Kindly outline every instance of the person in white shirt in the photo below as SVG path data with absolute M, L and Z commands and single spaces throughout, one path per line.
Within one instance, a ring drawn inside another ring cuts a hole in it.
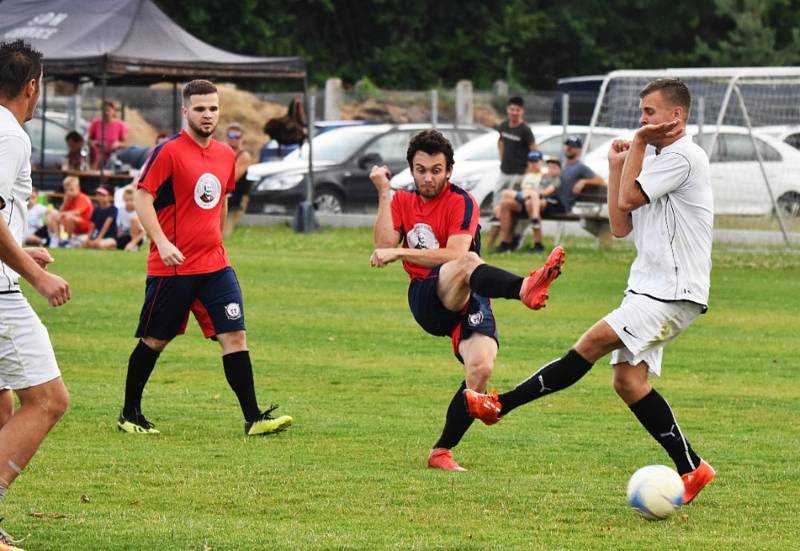
M 612 233 L 619 238 L 632 233 L 637 251 L 621 306 L 593 325 L 565 356 L 546 365 L 508 393 L 487 395 L 465 390 L 465 398 L 472 416 L 492 425 L 516 407 L 575 384 L 600 358 L 611 352 L 614 389 L 645 428 L 669 454 L 684 482 L 684 503 L 690 502 L 715 476 L 715 470 L 697 455 L 683 434 L 666 400 L 651 385 L 647 377 L 660 375 L 663 348 L 707 309 L 710 280 L 713 207 L 708 158 L 702 148 L 692 142 L 685 130 L 691 104 L 690 92 L 684 83 L 676 79 L 659 79 L 648 84 L 640 93 L 640 127 L 632 141 L 614 140 L 609 152 L 608 209 Z M 645 159 L 646 145 L 655 146 L 656 154 Z
M 25 245 L 45 245 L 48 237 L 45 217 L 47 213 L 47 207 L 38 202 L 38 191 L 33 188 L 27 203 L 27 225 L 25 239 Z
M 32 145 L 21 124 L 31 119 L 42 85 L 42 55 L 21 40 L 12 42 L 0 42 L 0 389 L 11 388 L 20 400 L 20 406 L 0 429 L 0 505 L 8 488 L 28 463 L 49 431 L 64 414 L 68 406 L 68 394 L 61 377 L 47 330 L 20 291 L 19 276 L 23 278 L 53 306 L 64 305 L 70 298 L 69 284 L 64 280 L 44 269 L 53 260 L 46 249 L 20 247 L 25 235 L 27 202 L 32 190 L 30 158 Z M 0 528 L 0 544 L 13 545 L 13 539 Z M 10 390 L 2 390 L 0 400 L 7 404 L 10 399 Z

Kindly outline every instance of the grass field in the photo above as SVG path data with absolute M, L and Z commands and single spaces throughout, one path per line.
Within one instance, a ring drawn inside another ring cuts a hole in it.
M 71 408 L 7 496 L 2 508 L 3 526 L 30 550 L 205 549 L 223 550 L 278 549 L 682 549 L 797 550 L 800 539 L 800 375 L 798 355 L 800 255 L 782 252 L 715 252 L 711 307 L 665 354 L 664 377 L 655 384 L 669 400 L 693 446 L 718 469 L 718 479 L 676 517 L 664 522 L 646 522 L 628 508 L 624 494 L 628 477 L 641 465 L 671 462 L 610 389 L 610 370 L 603 359 L 576 387 L 518 410 L 493 428 L 476 422 L 455 453 L 469 473 L 447 473 L 425 469 L 425 458 L 441 429 L 445 409 L 462 376 L 447 339 L 426 336 L 409 315 L 405 295 L 407 278 L 399 265 L 376 271 L 368 267 L 371 238 L 369 230 L 329 230 L 317 235 L 297 235 L 284 228 L 243 228 L 227 245 L 244 289 L 248 333 L 262 407 L 277 401 L 296 421 L 289 431 L 273 437 L 245 439 L 238 406 L 224 379 L 217 344 L 203 341 L 196 323 L 164 352 L 144 396 L 144 410 L 163 433 L 155 438 L 117 433 L 125 370 L 143 294 L 145 254 L 58 250 L 53 270 L 70 280 L 74 298 L 68 306 L 52 310 L 28 289 L 27 294 L 48 327 L 72 398 Z M 505 390 L 546 362 L 563 354 L 589 325 L 619 303 L 633 252 L 625 243 L 600 253 L 584 241 L 569 241 L 565 274 L 553 285 L 549 307 L 534 313 L 515 301 L 494 301 L 502 342 L 492 385 Z M 489 256 L 489 261 L 523 274 L 543 258 L 523 255 Z

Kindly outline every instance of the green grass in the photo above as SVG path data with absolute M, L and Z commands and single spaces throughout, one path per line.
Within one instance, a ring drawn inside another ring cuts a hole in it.
M 329 230 L 317 235 L 297 235 L 285 228 L 243 228 L 228 245 L 244 289 L 248 333 L 261 403 L 279 402 L 296 424 L 280 436 L 245 439 L 237 403 L 224 379 L 217 344 L 203 340 L 195 323 L 164 352 L 144 396 L 144 410 L 163 433 L 155 438 L 116 432 L 127 360 L 143 296 L 145 254 L 57 250 L 54 270 L 70 280 L 74 298 L 65 308 L 51 309 L 29 290 L 27 294 L 48 327 L 71 395 L 72 407 L 5 498 L 2 525 L 30 550 L 61 549 L 571 549 L 785 550 L 798 544 L 800 377 L 797 359 L 800 256 L 782 252 L 716 251 L 710 311 L 665 350 L 664 375 L 655 385 L 668 398 L 693 446 L 718 469 L 718 480 L 681 514 L 665 522 L 646 522 L 628 508 L 624 494 L 628 477 L 642 464 L 669 463 L 669 458 L 641 428 L 610 387 L 610 371 L 604 359 L 575 387 L 519 410 L 495 427 L 474 424 L 455 453 L 467 473 L 444 473 L 425 468 L 424 461 L 441 428 L 445 409 L 462 376 L 447 339 L 426 336 L 409 315 L 405 295 L 407 278 L 399 265 L 376 271 L 368 266 L 371 237 L 369 230 Z M 568 241 L 567 269 L 552 290 L 549 308 L 533 313 L 514 301 L 494 301 L 502 342 L 492 385 L 506 390 L 542 364 L 564 353 L 584 330 L 619 303 L 634 251 L 620 243 L 612 251 L 596 252 L 584 241 Z M 523 254 L 489 257 L 489 261 L 523 274 L 541 258 Z

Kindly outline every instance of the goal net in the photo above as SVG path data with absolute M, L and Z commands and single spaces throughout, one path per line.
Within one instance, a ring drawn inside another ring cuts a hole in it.
M 686 83 L 692 95 L 693 103 L 687 130 L 694 140 L 704 148 L 710 157 L 717 230 L 769 230 L 780 232 L 771 238 L 785 243 L 798 242 L 796 233 L 800 231 L 800 151 L 795 146 L 800 144 L 800 67 L 674 69 L 639 71 L 616 71 L 608 74 L 601 85 L 591 122 L 592 127 L 608 127 L 633 130 L 639 126 L 639 91 L 654 78 L 679 78 Z M 749 235 L 757 241 L 769 240 L 769 235 Z M 746 240 L 748 232 L 742 232 L 742 239 Z

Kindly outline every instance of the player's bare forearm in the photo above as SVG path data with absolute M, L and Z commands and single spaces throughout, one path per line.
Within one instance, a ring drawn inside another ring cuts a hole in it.
M 0 259 L 26 280 L 33 284 L 43 271 L 31 255 L 18 245 L 10 231 L 4 219 L 0 216 Z
M 454 248 L 447 247 L 438 249 L 407 249 L 409 248 L 398 249 L 398 260 L 410 261 L 415 264 L 428 268 L 432 268 L 457 259 L 464 255 L 466 251 L 459 248 Z
M 628 235 L 632 229 L 632 218 L 631 214 L 620 209 L 618 204 L 619 190 L 622 173 L 623 163 L 619 161 L 609 161 L 609 172 L 607 196 L 607 203 L 609 215 L 609 223 L 612 234 L 616 237 L 624 237 Z
M 158 220 L 156 211 L 153 204 L 154 200 L 153 196 L 148 192 L 142 188 L 138 188 L 134 197 L 134 205 L 137 216 L 140 222 L 149 236 L 156 244 L 167 240 Z
M 389 189 L 379 191 L 378 210 L 373 230 L 373 243 L 375 248 L 385 248 L 396 247 L 400 239 L 399 232 L 396 231 L 393 226 L 390 208 Z
M 618 207 L 627 213 L 646 203 L 646 199 L 638 186 L 636 180 L 641 172 L 645 152 L 646 144 L 642 139 L 637 136 L 631 143 L 622 170 L 618 194 Z

